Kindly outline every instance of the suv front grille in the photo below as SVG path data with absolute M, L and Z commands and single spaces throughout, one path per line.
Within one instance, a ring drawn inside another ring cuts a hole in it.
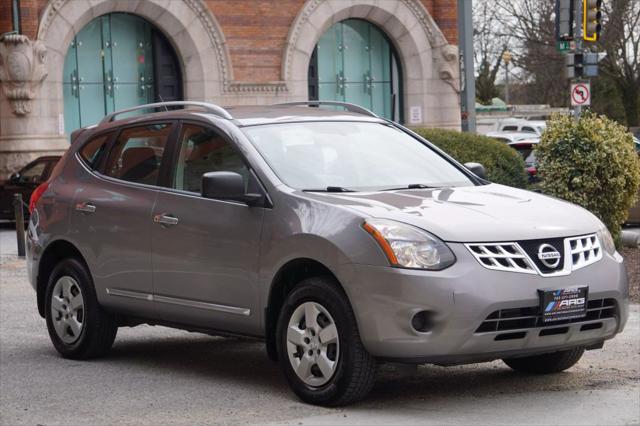
M 480 264 L 487 269 L 552 276 L 567 275 L 573 271 L 595 263 L 602 258 L 602 250 L 596 233 L 577 237 L 527 240 L 516 242 L 482 243 L 470 243 L 464 244 Z M 556 262 L 551 262 L 543 256 L 555 250 Z
M 481 324 L 474 333 L 495 332 L 520 329 L 536 328 L 552 326 L 573 323 L 590 321 L 608 318 L 613 318 L 617 316 L 617 312 L 615 299 L 608 298 L 606 299 L 596 299 L 588 301 L 587 313 L 586 317 L 548 323 L 543 323 L 539 307 L 514 308 L 498 310 L 491 313 Z
M 530 260 L 522 250 L 517 243 L 489 243 L 485 244 L 467 244 L 467 246 L 472 253 L 482 265 L 489 269 L 529 273 L 537 273 Z
M 595 234 L 586 236 L 571 238 L 568 239 L 569 247 L 569 252 L 572 259 L 572 265 L 574 270 L 587 266 L 599 260 L 602 256 L 600 243 Z

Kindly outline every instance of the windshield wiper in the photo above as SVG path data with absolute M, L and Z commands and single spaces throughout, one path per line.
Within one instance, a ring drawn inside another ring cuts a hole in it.
M 327 186 L 326 188 L 322 189 L 303 189 L 304 192 L 331 192 L 335 193 L 346 192 L 358 192 L 353 190 L 346 188 L 338 186 Z
M 431 189 L 438 188 L 437 186 L 433 186 L 422 184 L 410 184 L 408 185 L 403 187 L 389 188 L 383 189 L 380 191 L 393 191 L 397 190 L 416 189 Z

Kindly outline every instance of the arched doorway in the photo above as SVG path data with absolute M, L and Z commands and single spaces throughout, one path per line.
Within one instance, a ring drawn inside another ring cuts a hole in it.
M 180 66 L 175 52 L 164 35 L 151 24 L 142 18 L 128 13 L 111 13 L 92 20 L 72 39 L 65 58 L 63 80 L 65 133 L 70 134 L 74 129 L 96 123 L 107 113 L 128 107 L 161 100 L 167 101 L 183 99 Z
M 401 78 L 400 67 L 396 52 L 386 35 L 376 25 L 361 19 L 348 19 L 332 25 L 321 37 L 312 54 L 309 67 L 309 99 L 314 100 L 341 101 L 353 103 L 368 108 L 378 115 L 401 122 Z

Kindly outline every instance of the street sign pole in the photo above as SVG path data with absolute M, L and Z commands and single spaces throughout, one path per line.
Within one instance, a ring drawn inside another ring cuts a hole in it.
M 583 16 L 582 12 L 583 2 L 578 0 L 576 3 L 576 15 L 577 19 L 575 19 L 575 35 L 576 33 L 575 42 L 576 40 L 575 51 L 577 53 L 582 53 L 582 40 L 583 36 L 582 17 Z M 581 104 L 574 107 L 574 116 L 575 120 L 579 120 L 581 114 L 582 108 Z
M 458 25 L 460 45 L 461 85 L 461 118 L 462 130 L 468 132 L 476 132 L 476 122 L 475 97 L 476 99 L 473 54 L 474 48 L 473 41 L 472 0 L 458 0 Z

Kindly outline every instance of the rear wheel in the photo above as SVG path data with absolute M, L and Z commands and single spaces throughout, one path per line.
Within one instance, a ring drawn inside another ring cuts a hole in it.
M 86 359 L 100 356 L 108 352 L 114 342 L 117 331 L 117 326 L 114 318 L 103 310 L 98 304 L 92 280 L 85 266 L 76 259 L 70 258 L 62 261 L 54 269 L 49 279 L 45 298 L 45 317 L 50 338 L 57 351 L 65 358 L 78 359 Z
M 374 383 L 376 366 L 375 360 L 366 350 L 361 342 L 353 312 L 345 295 L 333 280 L 325 277 L 317 277 L 304 280 L 288 296 L 280 314 L 277 329 L 277 342 L 279 362 L 286 378 L 294 391 L 303 401 L 314 404 L 330 406 L 346 405 L 362 398 L 369 392 Z
M 535 374 L 544 374 L 557 373 L 565 370 L 576 364 L 581 358 L 585 350 L 581 346 L 568 350 L 526 357 L 507 359 L 503 360 L 508 366 L 517 371 Z

